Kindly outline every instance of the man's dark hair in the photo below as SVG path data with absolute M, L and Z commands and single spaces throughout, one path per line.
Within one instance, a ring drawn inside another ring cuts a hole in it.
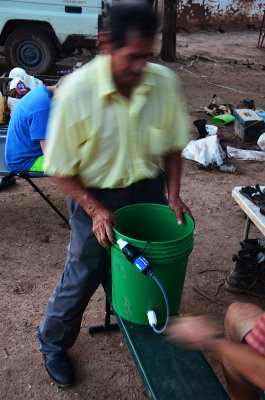
M 136 3 L 123 2 L 125 3 L 117 3 L 112 6 L 110 10 L 109 19 L 109 30 L 111 31 L 113 44 L 116 48 L 120 48 L 126 45 L 129 33 L 132 32 L 144 37 L 145 38 L 154 38 L 158 24 L 158 19 L 152 8 L 149 3 L 143 0 L 142 3 L 134 2 Z

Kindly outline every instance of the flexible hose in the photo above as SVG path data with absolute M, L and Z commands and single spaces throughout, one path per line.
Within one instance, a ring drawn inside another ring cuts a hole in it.
M 168 322 L 170 314 L 170 308 L 168 299 L 165 291 L 161 283 L 156 276 L 152 273 L 149 276 L 156 282 L 160 289 L 164 297 L 166 305 L 167 312 L 167 316 L 166 321 L 163 328 L 159 329 L 158 330 L 155 326 L 155 324 L 151 324 L 151 326 L 153 329 L 155 333 L 160 334 L 164 332 L 168 324 Z

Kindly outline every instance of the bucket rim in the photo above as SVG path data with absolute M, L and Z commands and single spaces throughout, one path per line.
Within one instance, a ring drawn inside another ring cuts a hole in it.
M 156 206 L 157 208 L 166 209 L 173 213 L 174 215 L 174 211 L 171 210 L 168 205 L 166 205 L 155 203 L 137 203 L 129 205 L 120 208 L 115 211 L 114 214 L 116 215 L 120 212 L 126 209 L 135 207 L 140 206 Z M 185 235 L 180 238 L 171 240 L 163 241 L 152 241 L 149 243 L 158 244 L 172 244 L 182 240 L 186 238 L 192 234 L 194 230 L 194 222 L 190 216 L 186 213 L 183 214 L 185 214 L 185 218 L 189 218 L 188 219 L 191 224 L 191 230 Z M 146 241 L 132 238 L 123 234 L 113 227 L 114 232 L 129 240 L 133 240 L 142 244 L 146 244 L 148 242 Z

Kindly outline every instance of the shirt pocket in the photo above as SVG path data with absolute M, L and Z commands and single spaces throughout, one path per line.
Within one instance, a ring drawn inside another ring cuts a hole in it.
M 170 132 L 166 131 L 166 130 L 155 127 L 148 126 L 147 132 L 144 145 L 145 151 L 146 153 L 150 155 L 163 156 L 169 152 L 172 144 L 172 140 Z

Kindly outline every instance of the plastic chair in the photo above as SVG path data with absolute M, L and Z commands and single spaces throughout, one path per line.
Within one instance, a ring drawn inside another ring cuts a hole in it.
M 259 36 L 258 43 L 257 47 L 260 48 L 262 47 L 265 35 L 265 2 L 263 5 L 264 11 L 261 25 L 259 29 Z
M 41 178 L 49 176 L 41 172 L 19 171 L 10 171 L 5 161 L 5 155 L 6 133 L 7 129 L 2 126 L 0 130 L 0 176 L 5 177 L 1 179 L 11 180 L 14 176 L 20 177 L 27 181 L 36 191 L 61 218 L 68 224 L 68 220 L 61 212 L 48 198 L 40 189 L 30 178 Z M 3 187 L 6 185 L 2 185 Z

